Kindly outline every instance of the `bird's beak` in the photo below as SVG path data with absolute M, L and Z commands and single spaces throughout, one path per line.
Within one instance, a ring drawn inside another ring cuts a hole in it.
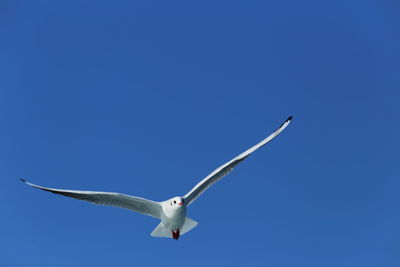
M 182 206 L 184 204 L 181 202 L 177 204 L 180 206 Z

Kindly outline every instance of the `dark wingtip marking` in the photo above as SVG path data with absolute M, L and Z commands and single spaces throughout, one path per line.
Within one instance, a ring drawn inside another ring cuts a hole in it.
M 26 180 L 22 178 L 19 179 L 23 182 L 26 183 Z
M 280 125 L 278 129 L 282 127 L 282 126 L 288 122 L 290 122 L 292 120 L 293 116 L 289 116 L 285 121 L 286 122 L 284 122 Z

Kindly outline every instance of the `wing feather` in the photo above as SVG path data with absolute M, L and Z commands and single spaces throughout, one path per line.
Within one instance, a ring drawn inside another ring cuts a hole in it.
M 230 161 L 221 166 L 215 170 L 202 180 L 187 193 L 184 197 L 187 206 L 191 204 L 194 200 L 207 190 L 209 187 L 232 171 L 234 167 L 245 159 L 252 153 L 259 148 L 263 146 L 269 142 L 282 132 L 288 125 L 291 121 L 292 117 L 291 115 L 279 128 L 266 138 L 260 142 L 249 149 L 245 151 Z
M 123 194 L 119 193 L 107 192 L 85 191 L 77 190 L 65 190 L 45 187 L 36 185 L 21 179 L 25 183 L 30 186 L 46 191 L 57 194 L 73 198 L 90 202 L 95 204 L 118 207 L 127 209 L 143 214 L 151 216 L 157 218 L 161 218 L 161 205 L 159 202 L 153 201 L 138 197 Z

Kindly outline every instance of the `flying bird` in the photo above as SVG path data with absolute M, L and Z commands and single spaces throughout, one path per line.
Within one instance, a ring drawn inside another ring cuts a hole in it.
M 188 206 L 190 205 L 213 184 L 228 174 L 236 166 L 256 150 L 269 142 L 282 132 L 291 122 L 292 116 L 290 116 L 281 126 L 270 135 L 257 144 L 242 153 L 228 162 L 217 168 L 192 188 L 188 193 L 183 196 L 177 196 L 162 202 L 154 201 L 139 197 L 119 193 L 73 190 L 65 190 L 45 187 L 33 184 L 24 179 L 20 179 L 26 184 L 36 188 L 56 194 L 62 195 L 73 198 L 90 202 L 96 204 L 125 208 L 139 213 L 154 217 L 161 221 L 156 228 L 152 231 L 151 236 L 156 237 L 163 237 L 172 238 L 177 240 L 182 235 L 188 232 L 197 226 L 197 222 L 191 219 L 186 216 Z

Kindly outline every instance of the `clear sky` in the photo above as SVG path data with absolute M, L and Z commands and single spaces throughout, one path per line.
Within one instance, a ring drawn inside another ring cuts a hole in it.
M 0 149 L 0 266 L 8 267 L 99 266 L 233 266 L 376 267 L 400 265 L 400 169 L 399 165 L 400 5 L 396 0 L 280 1 L 17 1 L 0 2 Z M 160 201 L 185 193 L 210 172 L 268 135 L 290 115 L 294 116 L 293 122 L 279 137 L 255 153 L 190 206 L 188 216 L 199 222 L 199 226 L 179 240 L 151 238 L 150 233 L 159 221 L 122 209 L 98 206 L 33 189 L 19 182 L 20 176 L 40 185 L 61 188 L 121 192 Z

